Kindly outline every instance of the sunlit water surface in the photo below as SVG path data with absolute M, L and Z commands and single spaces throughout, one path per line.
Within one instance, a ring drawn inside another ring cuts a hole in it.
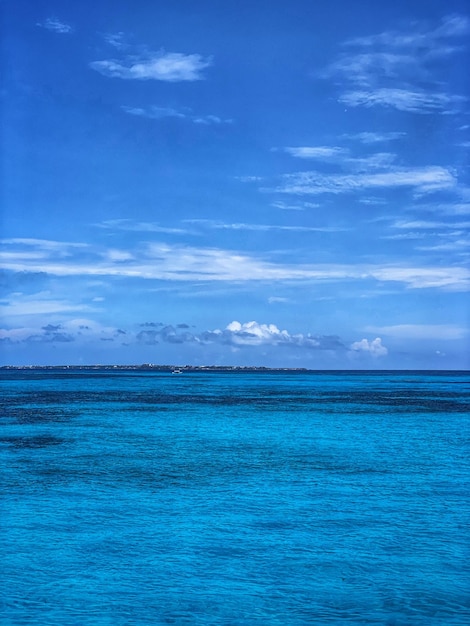
M 264 625 L 297 626 L 308 624 L 465 625 L 470 624 L 468 458 L 468 373 L 252 373 L 185 372 L 181 375 L 148 371 L 0 371 L 3 406 L 0 416 L 0 442 L 2 482 L 0 566 L 1 624 L 82 625 Z

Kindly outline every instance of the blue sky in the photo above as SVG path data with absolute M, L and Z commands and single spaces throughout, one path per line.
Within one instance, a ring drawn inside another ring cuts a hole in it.
M 2 108 L 2 237 L 1 364 L 145 363 L 262 365 L 274 367 L 448 369 L 469 368 L 470 101 L 468 80 L 470 17 L 465 1 L 358 2 L 296 0 L 201 2 L 19 0 L 3 3 L 4 29 Z

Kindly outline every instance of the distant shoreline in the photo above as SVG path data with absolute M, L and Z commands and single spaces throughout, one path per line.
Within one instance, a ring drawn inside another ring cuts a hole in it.
M 258 373 L 327 373 L 375 373 L 379 374 L 407 372 L 412 373 L 444 373 L 448 372 L 457 373 L 470 373 L 470 370 L 454 369 L 456 370 L 414 369 L 313 369 L 301 367 L 296 368 L 290 367 L 244 366 L 210 365 L 160 365 L 147 363 L 138 365 L 102 365 L 98 364 L 92 365 L 4 365 L 0 366 L 0 370 L 29 371 L 123 371 L 152 372 L 164 372 L 178 374 L 201 372 L 238 372 L 245 373 L 249 372 Z
M 304 371 L 314 371 L 307 368 L 273 368 L 261 366 L 224 366 L 212 365 L 208 366 L 188 365 L 164 365 L 152 364 L 130 365 L 97 365 L 26 365 L 20 366 L 6 365 L 0 366 L 0 369 L 17 370 L 88 370 L 131 371 L 158 371 L 180 373 L 198 371 Z

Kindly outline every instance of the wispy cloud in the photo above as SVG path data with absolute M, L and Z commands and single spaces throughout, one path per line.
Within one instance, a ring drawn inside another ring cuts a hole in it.
M 339 147 L 321 146 L 313 146 L 311 147 L 305 146 L 299 147 L 287 147 L 283 149 L 292 156 L 305 159 L 318 159 L 324 161 L 332 160 L 336 161 L 349 155 L 349 151 L 347 149 Z
M 393 170 L 379 173 L 355 174 L 324 174 L 314 171 L 284 175 L 285 184 L 277 188 L 278 192 L 305 195 L 316 195 L 326 193 L 351 193 L 368 189 L 390 189 L 403 187 L 410 188 L 417 194 L 424 194 L 441 190 L 448 190 L 454 188 L 458 182 L 448 169 L 437 166 L 429 166 L 420 168 L 397 168 Z
M 132 80 L 156 80 L 169 82 L 194 81 L 204 79 L 203 71 L 212 64 L 212 60 L 197 54 L 188 54 L 169 52 L 153 52 L 140 56 L 128 56 L 122 60 L 111 59 L 99 61 L 95 61 L 90 64 L 91 68 L 108 77 Z
M 11 258 L 23 255 L 33 258 L 44 258 L 50 255 L 51 253 L 60 258 L 70 257 L 79 250 L 83 250 L 87 248 L 89 244 L 72 242 L 62 242 L 58 241 L 33 238 L 6 238 L 0 240 L 0 244 L 5 248 L 3 254 L 6 257 Z
M 190 219 L 185 221 L 189 223 L 198 224 L 205 227 L 222 230 L 235 230 L 265 232 L 280 231 L 303 232 L 342 232 L 347 229 L 341 227 L 325 226 L 320 226 L 316 227 L 300 225 L 287 225 L 267 224 L 245 223 L 228 223 L 205 219 Z
M 382 106 L 391 107 L 401 111 L 425 114 L 436 113 L 451 113 L 457 111 L 466 98 L 443 90 L 445 79 L 445 69 L 451 56 L 462 50 L 460 39 L 470 32 L 470 21 L 464 16 L 455 15 L 444 18 L 438 26 L 432 29 L 416 22 L 413 30 L 408 32 L 388 31 L 375 35 L 357 38 L 345 42 L 346 51 L 339 56 L 327 69 L 324 76 L 330 78 L 338 78 L 342 86 L 349 85 L 339 98 L 342 103 L 352 107 L 363 106 L 367 107 Z
M 455 253 L 453 255 L 468 256 L 470 252 L 470 240 L 467 238 L 460 238 L 456 237 L 446 242 L 427 245 L 417 246 L 416 249 L 421 251 L 436 252 L 441 252 L 445 251 Z
M 129 48 L 129 46 L 126 42 L 126 36 L 124 32 L 120 31 L 115 33 L 108 33 L 103 36 L 106 43 L 119 50 L 123 50 Z
M 161 224 L 154 222 L 141 222 L 132 220 L 132 219 L 123 218 L 119 219 L 105 220 L 94 225 L 100 228 L 112 230 L 120 230 L 128 232 L 153 232 L 157 233 L 174 234 L 178 235 L 183 234 L 190 234 L 190 230 L 186 229 L 163 226 Z
M 306 209 L 315 209 L 321 206 L 319 203 L 303 202 L 294 204 L 281 201 L 276 201 L 270 204 L 275 208 L 283 210 L 303 211 Z
M 91 306 L 85 303 L 56 298 L 49 292 L 42 292 L 30 295 L 15 294 L 11 297 L 4 300 L 0 307 L 0 314 L 5 318 L 11 318 L 29 316 L 61 314 L 80 311 L 84 312 L 97 311 L 96 307 Z
M 13 250 L 16 254 L 12 259 L 4 255 L 3 264 L 4 268 L 13 272 L 43 272 L 54 276 L 109 277 L 180 282 L 227 282 L 235 284 L 254 282 L 274 283 L 291 282 L 312 282 L 364 281 L 395 282 L 408 288 L 417 289 L 430 288 L 451 291 L 466 291 L 470 286 L 470 271 L 465 267 L 451 266 L 411 266 L 407 264 L 367 265 L 284 263 L 276 263 L 267 258 L 219 248 L 203 248 L 162 243 L 147 243 L 138 245 L 135 249 L 121 250 L 118 256 L 112 250 L 87 248 L 86 255 L 81 255 L 79 248 L 74 256 L 64 258 L 52 251 L 38 258 L 23 250 Z
M 407 134 L 404 132 L 380 132 L 382 133 L 365 131 L 360 133 L 350 134 L 346 134 L 342 135 L 343 138 L 351 140 L 355 140 L 359 141 L 364 144 L 371 144 L 382 143 L 391 141 L 399 139 Z
M 271 304 L 281 303 L 285 303 L 289 302 L 289 299 L 284 297 L 276 296 L 270 296 L 268 299 L 268 303 Z
M 234 121 L 231 119 L 224 119 L 218 116 L 210 114 L 208 115 L 196 115 L 192 113 L 190 109 L 179 110 L 169 107 L 165 107 L 151 106 L 143 108 L 139 107 L 134 107 L 122 106 L 121 109 L 127 113 L 132 115 L 149 119 L 157 120 L 165 118 L 176 118 L 189 121 L 196 124 L 211 125 L 230 124 Z
M 435 213 L 448 216 L 470 215 L 470 203 L 466 202 L 450 202 L 444 203 L 419 204 L 413 207 L 414 210 L 418 210 L 422 212 Z
M 430 229 L 434 230 L 439 229 L 466 229 L 470 228 L 470 222 L 455 222 L 439 221 L 441 222 L 422 220 L 397 220 L 392 225 L 393 228 L 404 229 Z
M 287 147 L 283 150 L 294 157 L 309 160 L 316 160 L 321 162 L 337 164 L 343 168 L 357 171 L 360 170 L 366 171 L 372 169 L 382 169 L 387 168 L 392 165 L 396 158 L 393 153 L 385 152 L 376 153 L 362 157 L 353 156 L 348 148 L 320 146 L 303 146 L 299 147 Z
M 376 35 L 356 38 L 346 41 L 344 45 L 349 46 L 373 47 L 377 45 L 399 50 L 403 49 L 418 52 L 423 56 L 428 55 L 432 57 L 446 55 L 453 52 L 454 48 L 447 43 L 447 38 L 461 37 L 470 32 L 470 19 L 463 15 L 453 14 L 444 17 L 439 25 L 430 30 L 425 24 L 416 24 L 417 28 L 413 31 L 386 31 Z
M 464 327 L 448 324 L 427 324 L 399 324 L 401 325 L 383 326 L 378 327 L 370 326 L 365 328 L 366 332 L 380 333 L 386 336 L 402 339 L 412 339 L 455 340 L 462 339 L 468 335 L 469 331 Z
M 37 26 L 41 27 L 54 32 L 61 34 L 67 34 L 71 33 L 73 29 L 70 25 L 66 23 L 61 21 L 54 17 L 50 17 L 42 22 L 37 23 Z
M 401 111 L 425 114 L 425 113 L 446 112 L 458 112 L 458 105 L 463 103 L 468 99 L 462 96 L 443 93 L 435 93 L 423 91 L 395 88 L 380 88 L 367 91 L 363 90 L 346 92 L 340 96 L 339 101 L 347 105 L 355 107 L 362 106 L 369 108 L 376 106 L 382 106 L 394 108 Z

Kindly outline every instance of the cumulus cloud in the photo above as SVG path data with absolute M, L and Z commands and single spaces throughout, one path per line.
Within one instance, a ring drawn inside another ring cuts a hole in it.
M 135 80 L 156 80 L 168 82 L 194 81 L 204 79 L 203 71 L 212 64 L 211 59 L 205 58 L 198 54 L 193 54 L 154 52 L 148 54 L 144 57 L 127 56 L 123 61 L 112 59 L 91 62 L 90 67 L 107 77 Z
M 234 321 L 227 325 L 225 332 L 226 338 L 230 338 L 231 343 L 238 345 L 251 345 L 289 343 L 293 339 L 286 330 L 279 330 L 277 326 L 273 324 L 259 324 L 254 321 L 243 323 Z
M 378 337 L 371 341 L 365 338 L 359 341 L 354 342 L 350 346 L 350 352 L 358 354 L 366 354 L 371 356 L 375 358 L 380 357 L 386 356 L 388 354 L 388 350 L 382 343 L 382 339 Z
M 154 345 L 161 342 L 177 344 L 189 343 L 202 345 L 213 344 L 218 344 L 240 348 L 245 347 L 273 346 L 303 348 L 320 350 L 341 351 L 346 348 L 338 336 L 328 336 L 298 333 L 293 335 L 286 330 L 281 330 L 274 324 L 264 324 L 253 321 L 243 323 L 234 320 L 223 329 L 207 330 L 197 334 L 185 330 L 189 326 L 182 324 L 176 326 L 168 325 L 158 330 L 153 329 L 139 331 L 136 337 L 139 342 L 149 345 Z
M 336 335 L 323 335 L 308 333 L 292 333 L 272 323 L 259 323 L 255 321 L 241 322 L 234 320 L 221 329 L 207 330 L 200 332 L 191 332 L 188 324 L 182 323 L 176 325 L 147 322 L 140 325 L 137 332 L 115 327 L 104 326 L 93 320 L 79 318 L 56 323 L 51 323 L 41 326 L 18 327 L 7 329 L 0 329 L 0 341 L 10 344 L 27 344 L 48 343 L 57 345 L 74 342 L 79 346 L 103 344 L 116 345 L 140 344 L 142 346 L 155 346 L 159 344 L 188 345 L 198 348 L 210 345 L 249 351 L 268 348 L 294 351 L 321 352 L 337 355 L 348 353 L 348 346 Z M 378 339 L 369 343 L 366 339 L 351 345 L 349 351 L 356 353 L 367 353 L 373 356 L 385 356 L 387 352 Z

